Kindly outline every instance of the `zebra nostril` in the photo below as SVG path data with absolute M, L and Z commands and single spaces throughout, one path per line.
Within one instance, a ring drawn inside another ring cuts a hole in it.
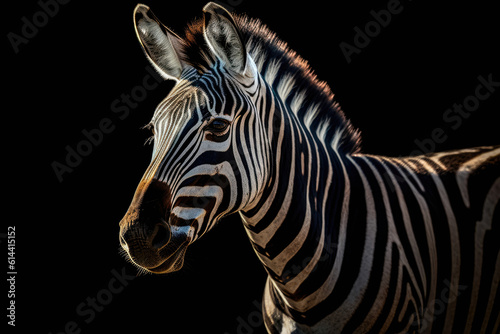
M 152 245 L 152 247 L 159 250 L 160 249 L 167 245 L 170 240 L 171 235 L 169 227 L 164 223 L 158 223 L 155 227 L 154 234 L 151 245 Z

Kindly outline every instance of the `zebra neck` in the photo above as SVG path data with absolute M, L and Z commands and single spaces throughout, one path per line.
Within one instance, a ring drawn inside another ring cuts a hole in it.
M 377 222 L 374 202 L 376 195 L 369 185 L 386 182 L 392 183 L 389 172 L 383 175 L 384 166 L 394 163 L 387 159 L 383 161 L 374 157 L 344 154 L 334 150 L 329 150 L 317 145 L 314 153 L 302 147 L 297 151 L 284 146 L 283 151 L 296 153 L 280 167 L 280 172 L 288 176 L 277 188 L 275 197 L 269 196 L 266 202 L 270 208 L 250 216 L 242 214 L 247 233 L 271 280 L 269 296 L 282 311 L 300 322 L 314 323 L 332 311 L 327 305 L 335 305 L 334 300 L 346 301 L 338 311 L 349 313 L 345 308 L 359 305 L 368 291 L 369 279 L 375 263 L 387 266 L 374 261 L 376 230 L 388 230 L 387 222 Z M 389 196 L 389 201 L 397 201 L 396 196 Z M 286 172 L 285 166 L 290 166 L 290 173 Z M 388 282 L 388 275 L 381 278 Z
M 240 212 L 248 235 L 258 256 L 269 275 L 282 292 L 287 295 L 301 293 L 297 291 L 317 268 L 330 262 L 335 253 L 334 239 L 343 201 L 345 177 L 342 170 L 340 154 L 318 141 L 309 130 L 303 126 L 297 118 L 282 101 L 274 96 L 274 100 L 269 111 L 273 113 L 273 129 L 268 129 L 274 163 L 269 183 L 255 207 L 251 211 Z M 261 117 L 268 120 L 269 114 L 261 111 Z

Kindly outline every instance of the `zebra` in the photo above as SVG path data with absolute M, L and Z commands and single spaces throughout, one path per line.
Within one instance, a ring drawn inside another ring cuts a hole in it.
M 498 287 L 500 279 L 500 146 L 481 147 L 397 158 L 366 154 L 361 151 L 361 136 L 344 114 L 327 84 L 318 79 L 306 61 L 292 50 L 259 20 L 231 13 L 211 1 L 203 9 L 203 17 L 188 25 L 182 38 L 161 23 L 148 6 L 139 3 L 133 12 L 135 31 L 147 59 L 165 80 L 175 80 L 175 86 L 157 108 L 147 128 L 153 133 L 153 151 L 151 161 L 136 190 L 129 208 L 120 223 L 120 243 L 129 260 L 144 272 L 159 274 L 170 273 L 182 268 L 187 247 L 212 229 L 224 216 L 238 212 L 252 246 L 268 276 L 264 289 L 262 312 L 267 332 L 275 333 L 500 333 L 500 301 Z

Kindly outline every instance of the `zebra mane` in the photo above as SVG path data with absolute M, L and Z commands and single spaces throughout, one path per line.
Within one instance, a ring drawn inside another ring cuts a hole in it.
M 245 15 L 232 15 L 244 40 L 248 52 L 256 64 L 259 71 L 269 85 L 273 87 L 283 101 L 287 103 L 292 111 L 302 123 L 306 127 L 322 141 L 337 150 L 347 153 L 356 153 L 360 151 L 361 138 L 359 133 L 345 116 L 339 105 L 334 99 L 334 95 L 327 83 L 319 80 L 307 62 L 281 40 L 259 20 L 250 18 Z M 184 61 L 202 73 L 207 71 L 215 62 L 215 58 L 205 40 L 203 34 L 203 19 L 192 22 L 186 27 L 182 56 Z

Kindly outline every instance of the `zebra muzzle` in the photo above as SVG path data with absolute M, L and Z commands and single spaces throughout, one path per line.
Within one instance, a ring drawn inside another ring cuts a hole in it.
M 182 266 L 184 253 L 192 238 L 191 226 L 173 226 L 169 224 L 168 219 L 170 212 L 170 192 L 168 186 L 162 182 L 154 180 L 148 183 L 140 182 L 129 209 L 120 223 L 120 243 L 132 262 L 138 266 L 152 272 L 159 273 L 171 272 L 180 269 Z

